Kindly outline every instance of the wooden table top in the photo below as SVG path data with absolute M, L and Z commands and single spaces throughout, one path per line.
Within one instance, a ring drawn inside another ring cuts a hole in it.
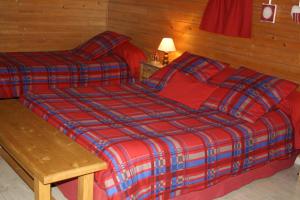
M 56 182 L 106 169 L 107 165 L 105 162 L 86 150 L 78 144 L 60 132 L 55 128 L 23 106 L 18 100 L 0 100 L 0 144 L 17 162 L 21 163 L 22 167 L 33 177 L 37 177 L 43 184 L 47 184 Z

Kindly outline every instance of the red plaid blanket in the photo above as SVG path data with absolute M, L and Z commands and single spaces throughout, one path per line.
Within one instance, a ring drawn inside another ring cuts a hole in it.
M 109 169 L 96 174 L 96 183 L 105 190 L 110 199 L 167 199 L 196 190 L 201 190 L 217 183 L 227 177 L 245 172 L 271 161 L 288 157 L 293 151 L 293 129 L 289 118 L 280 110 L 275 110 L 266 114 L 254 124 L 249 123 L 220 112 L 203 107 L 196 111 L 166 98 L 162 98 L 137 85 L 125 85 L 88 88 L 53 89 L 37 93 L 29 92 L 22 102 L 33 111 L 90 151 L 107 161 L 109 165 Z
M 87 61 L 71 53 L 71 51 L 64 51 L 60 52 L 44 52 L 10 53 L 0 53 L 0 98 L 11 98 L 18 97 L 22 94 L 30 90 L 39 90 L 51 87 L 56 87 L 63 88 L 67 87 L 98 86 L 104 84 L 117 83 L 123 83 L 128 82 L 131 78 L 128 66 L 121 58 L 113 54 L 108 55 L 92 61 Z

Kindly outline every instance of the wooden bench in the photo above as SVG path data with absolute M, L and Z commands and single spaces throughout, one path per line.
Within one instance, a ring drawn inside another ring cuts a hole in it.
M 17 100 L 0 100 L 0 151 L 3 158 L 34 191 L 36 200 L 51 200 L 51 184 L 76 177 L 78 177 L 78 199 L 83 200 L 93 200 L 93 194 L 94 172 L 105 169 L 107 167 L 106 163 L 89 152 L 53 127 L 45 121 L 20 104 Z

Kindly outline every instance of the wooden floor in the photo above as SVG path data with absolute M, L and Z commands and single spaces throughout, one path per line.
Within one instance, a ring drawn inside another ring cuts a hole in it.
M 296 175 L 298 167 L 300 166 L 296 165 L 291 168 L 278 173 L 270 178 L 258 180 L 246 186 L 223 197 L 217 200 L 300 200 L 300 179 L 299 182 Z M 34 198 L 33 193 L 27 186 L 14 172 L 6 163 L 0 156 L 0 200 L 33 200 Z M 53 194 L 56 200 L 65 200 L 65 199 L 56 187 L 53 190 Z

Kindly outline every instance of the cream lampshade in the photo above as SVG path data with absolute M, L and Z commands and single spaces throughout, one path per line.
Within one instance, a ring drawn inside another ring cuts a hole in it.
M 167 65 L 169 62 L 168 58 L 168 54 L 169 52 L 173 52 L 176 51 L 176 50 L 173 39 L 171 38 L 163 38 L 158 48 L 159 51 L 163 51 L 164 53 L 163 65 Z

